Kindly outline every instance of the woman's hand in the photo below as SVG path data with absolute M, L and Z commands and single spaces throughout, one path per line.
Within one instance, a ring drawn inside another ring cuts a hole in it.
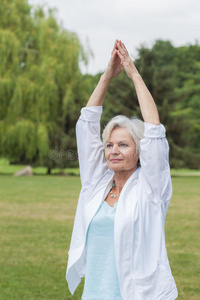
M 126 48 L 124 44 L 119 41 L 117 43 L 117 53 L 126 72 L 129 78 L 133 81 L 138 99 L 138 100 L 143 118 L 146 123 L 150 123 L 155 125 L 159 125 L 160 123 L 159 118 L 158 111 L 153 98 L 140 75 L 132 61 Z
M 118 46 L 119 42 L 117 39 L 116 41 L 113 48 L 111 55 L 111 57 L 106 70 L 104 74 L 107 79 L 111 81 L 111 80 L 119 75 L 123 69 L 123 65 L 121 61 L 121 59 L 118 54 Z
M 139 75 L 139 74 L 134 64 L 133 63 L 125 46 L 121 41 L 117 41 L 117 46 L 116 44 L 117 49 L 117 53 L 119 58 L 120 58 L 122 64 L 129 78 L 131 78 L 133 80 L 135 75 Z
M 122 66 L 121 60 L 117 53 L 118 48 L 117 45 L 120 41 L 116 40 L 112 52 L 111 57 L 106 70 L 101 77 L 87 104 L 87 107 L 94 106 L 99 106 L 103 105 L 104 99 L 109 85 L 112 79 L 120 74 L 123 69 L 123 64 Z

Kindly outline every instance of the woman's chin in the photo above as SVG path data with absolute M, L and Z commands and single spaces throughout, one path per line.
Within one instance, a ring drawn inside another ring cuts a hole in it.
M 123 173 L 132 174 L 137 168 L 137 166 L 136 166 L 133 168 L 129 168 L 125 169 L 127 168 L 122 168 L 119 166 L 108 166 L 110 170 L 114 171 L 116 173 Z

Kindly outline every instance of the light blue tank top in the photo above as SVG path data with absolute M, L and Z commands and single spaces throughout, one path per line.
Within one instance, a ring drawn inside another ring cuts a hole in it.
M 114 220 L 117 204 L 117 203 L 112 207 L 107 204 L 104 200 L 100 207 L 90 223 L 87 234 L 86 247 L 86 275 L 85 279 L 84 292 L 82 296 L 82 300 L 122 300 L 121 294 L 120 292 L 119 283 L 116 266 L 115 250 L 114 241 Z

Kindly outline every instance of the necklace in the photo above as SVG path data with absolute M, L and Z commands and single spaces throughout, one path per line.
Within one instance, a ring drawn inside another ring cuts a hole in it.
M 113 187 L 115 187 L 115 181 L 113 181 L 112 186 L 110 190 L 111 198 L 115 198 L 120 196 L 120 194 L 118 195 L 113 194 L 113 190 L 112 192 Z

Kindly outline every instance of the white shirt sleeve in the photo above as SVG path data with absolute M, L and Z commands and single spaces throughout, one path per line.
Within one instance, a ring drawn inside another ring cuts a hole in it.
M 158 125 L 159 126 L 148 123 L 144 123 L 144 138 L 140 142 L 140 147 L 141 151 L 140 156 L 141 170 L 143 179 L 147 184 L 147 189 L 149 190 L 149 194 L 153 194 L 153 199 L 156 199 L 156 202 L 162 201 L 167 202 L 170 200 L 172 193 L 172 189 L 170 172 L 169 161 L 169 146 L 167 140 L 165 136 L 165 129 L 162 124 Z
M 102 112 L 102 106 L 95 106 L 91 107 L 85 107 L 81 109 L 81 114 L 76 126 L 76 130 L 77 144 L 80 172 L 82 186 L 86 187 L 87 186 L 92 184 L 96 182 L 100 179 L 107 169 L 107 164 L 104 155 L 104 146 L 100 138 L 100 120 Z

